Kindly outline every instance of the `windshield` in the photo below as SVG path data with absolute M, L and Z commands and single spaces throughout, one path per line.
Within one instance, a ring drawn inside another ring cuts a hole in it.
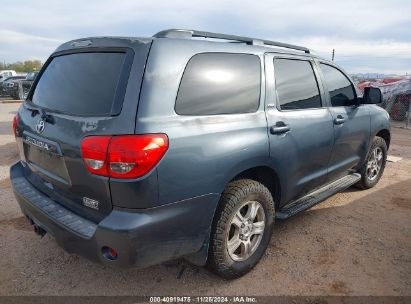
M 48 109 L 70 114 L 79 115 L 103 115 L 112 114 L 112 108 L 125 59 L 126 53 L 99 53 L 95 52 L 93 53 L 78 53 L 59 56 L 52 59 L 42 74 L 35 88 L 32 98 L 32 103 Z
M 39 73 L 37 72 L 31 72 L 27 74 L 26 79 L 26 80 L 33 81 L 37 75 Z

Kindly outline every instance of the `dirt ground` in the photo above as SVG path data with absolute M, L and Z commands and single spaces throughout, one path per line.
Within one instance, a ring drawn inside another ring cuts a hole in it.
M 0 295 L 196 295 L 390 295 L 411 295 L 411 131 L 394 127 L 390 155 L 403 157 L 399 162 L 388 162 L 383 178 L 375 188 L 365 191 L 350 188 L 307 211 L 283 222 L 277 222 L 270 245 L 262 260 L 250 274 L 233 281 L 224 281 L 202 268 L 195 267 L 179 260 L 142 270 L 118 270 L 95 264 L 77 256 L 68 254 L 58 247 L 52 237 L 47 235 L 42 239 L 36 235 L 21 213 L 13 196 L 8 174 L 9 167 L 18 157 L 11 126 L 12 118 L 19 104 L 0 104 L 0 257 Z

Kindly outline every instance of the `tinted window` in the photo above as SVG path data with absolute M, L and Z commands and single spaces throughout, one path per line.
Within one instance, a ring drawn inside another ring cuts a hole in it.
M 350 106 L 356 103 L 354 91 L 353 87 L 350 81 L 346 77 L 346 76 L 337 69 L 328 65 L 324 64 L 320 64 L 325 80 L 327 86 L 329 91 L 332 106 Z
M 39 73 L 37 72 L 31 72 L 27 74 L 26 79 L 26 80 L 33 81 L 37 75 Z
M 85 115 L 96 115 L 111 114 L 111 110 L 125 57 L 125 53 L 77 53 L 56 57 L 50 62 L 39 80 L 32 97 L 33 103 L 46 108 L 72 114 Z
M 277 94 L 281 110 L 305 109 L 310 108 L 318 108 L 322 106 L 317 83 L 310 61 L 282 59 L 275 59 L 274 62 L 275 78 Z
M 226 114 L 255 112 L 259 106 L 260 89 L 260 60 L 258 56 L 243 54 L 206 53 L 196 55 L 188 62 L 182 78 L 176 102 L 176 113 L 184 115 L 203 115 Z

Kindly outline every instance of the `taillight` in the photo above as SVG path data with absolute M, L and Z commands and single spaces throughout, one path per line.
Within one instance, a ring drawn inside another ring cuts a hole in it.
M 87 137 L 82 140 L 81 146 L 83 159 L 89 171 L 94 174 L 106 176 L 108 175 L 107 158 L 108 147 L 112 136 L 93 136 L 91 137 Z
M 145 134 L 142 135 L 106 136 L 92 136 L 84 138 L 81 145 L 84 161 L 89 171 L 95 174 L 117 178 L 135 178 L 143 176 L 156 166 L 168 149 L 168 137 L 164 134 Z
M 146 134 L 144 135 L 139 135 L 117 136 L 112 137 L 109 147 L 108 159 L 110 176 L 117 178 L 134 178 L 142 176 L 149 172 L 161 159 L 168 148 L 168 137 L 164 134 Z
M 17 135 L 18 119 L 18 114 L 16 114 L 13 119 L 13 131 L 16 138 Z

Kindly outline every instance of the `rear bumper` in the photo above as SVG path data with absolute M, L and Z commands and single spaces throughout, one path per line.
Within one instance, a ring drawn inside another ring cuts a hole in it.
M 122 267 L 132 266 L 143 267 L 163 262 L 172 259 L 186 256 L 201 251 L 204 246 L 208 237 L 214 211 L 218 201 L 218 194 L 205 195 L 150 209 L 140 210 L 126 210 L 115 209 L 99 223 L 94 223 L 75 214 L 61 205 L 53 201 L 30 184 L 23 175 L 22 163 L 18 162 L 10 168 L 10 175 L 15 195 L 23 213 L 54 237 L 59 245 L 69 252 L 78 254 L 96 262 Z M 114 261 L 106 259 L 101 252 L 103 246 L 113 247 L 117 252 L 119 257 Z

